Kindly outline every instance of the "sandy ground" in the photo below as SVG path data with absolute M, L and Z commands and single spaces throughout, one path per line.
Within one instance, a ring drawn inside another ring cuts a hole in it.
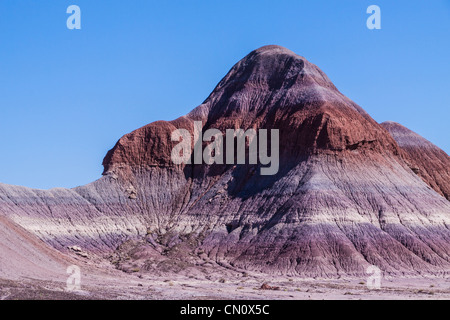
M 230 278 L 216 280 L 204 278 L 170 275 L 157 277 L 150 275 L 126 274 L 113 270 L 107 272 L 94 274 L 82 273 L 80 291 L 67 291 L 66 282 L 62 281 L 34 280 L 30 279 L 0 280 L 0 299 L 60 299 L 67 300 L 92 299 L 159 300 L 163 299 L 176 300 L 180 299 L 193 300 L 219 300 L 223 299 L 232 300 L 324 300 L 333 299 L 341 300 L 380 299 L 450 299 L 450 278 L 394 278 L 382 279 L 380 290 L 368 289 L 365 279 L 314 279 L 280 278 L 261 276 L 244 276 L 240 274 Z M 279 290 L 261 290 L 261 284 L 266 283 L 273 287 L 279 287 Z

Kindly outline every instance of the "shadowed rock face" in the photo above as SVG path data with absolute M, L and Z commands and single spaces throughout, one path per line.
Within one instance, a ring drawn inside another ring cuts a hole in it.
M 402 150 L 406 151 L 405 160 L 413 171 L 417 174 L 429 185 L 437 192 L 450 200 L 450 157 L 442 150 L 427 140 L 403 126 L 394 122 L 383 122 L 381 125 L 390 132 Z
M 282 47 L 266 46 L 254 51 L 234 66 L 204 102 L 187 115 L 170 122 L 162 121 L 155 122 L 122 137 L 104 159 L 104 176 L 91 184 L 70 190 L 58 189 L 43 191 L 0 184 L 0 211 L 59 250 L 76 245 L 92 253 L 110 254 L 114 263 L 123 270 L 138 267 L 143 270 L 209 264 L 235 269 L 308 276 L 336 276 L 346 274 L 364 274 L 368 265 L 376 265 L 386 272 L 399 274 L 426 273 L 445 273 L 450 271 L 450 202 L 435 191 L 411 170 L 403 150 L 390 134 L 361 108 L 339 92 L 322 71 L 302 57 Z M 280 171 L 274 176 L 260 176 L 257 165 L 174 165 L 170 158 L 175 143 L 169 139 L 173 130 L 183 128 L 193 132 L 193 121 L 203 121 L 204 129 L 280 129 Z

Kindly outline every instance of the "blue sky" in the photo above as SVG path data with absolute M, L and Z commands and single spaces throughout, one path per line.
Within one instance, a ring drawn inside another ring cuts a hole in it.
M 91 182 L 101 176 L 103 157 L 122 135 L 155 120 L 171 120 L 188 112 L 203 101 L 232 66 L 252 50 L 267 44 L 282 45 L 305 57 L 320 67 L 343 93 L 360 105 L 377 121 L 393 120 L 402 123 L 450 153 L 449 127 L 450 107 L 450 0 L 415 1 L 355 0 L 275 1 L 255 0 L 163 1 L 135 0 L 131 1 L 53 0 L 0 0 L 0 182 L 38 188 L 73 187 Z M 382 30 L 368 30 L 366 8 L 372 4 L 381 6 Z M 66 9 L 71 3 L 81 7 L 81 30 L 68 30 Z

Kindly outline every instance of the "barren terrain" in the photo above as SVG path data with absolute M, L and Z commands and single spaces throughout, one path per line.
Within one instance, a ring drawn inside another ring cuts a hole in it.
M 90 184 L 71 189 L 38 190 L 24 187 L 0 184 L 0 261 L 1 297 L 8 299 L 24 298 L 181 299 L 284 299 L 449 298 L 450 250 L 450 203 L 448 199 L 450 157 L 436 146 L 398 124 L 389 122 L 380 125 L 359 106 L 341 93 L 318 67 L 288 49 L 277 46 L 265 46 L 252 52 L 234 66 L 203 103 L 188 114 L 172 121 L 157 121 L 124 135 L 105 156 L 103 176 Z M 216 129 L 223 134 L 228 129 L 279 130 L 279 170 L 273 175 L 260 175 L 262 164 L 176 164 L 170 159 L 175 142 L 171 140 L 171 133 L 178 128 L 193 133 L 195 122 L 202 122 L 203 130 Z M 82 271 L 82 293 L 64 292 L 67 275 L 66 270 L 69 265 L 79 265 Z M 380 290 L 368 291 L 366 269 L 371 266 L 379 268 L 384 276 Z M 267 288 L 279 286 L 278 290 L 259 290 L 265 282 Z

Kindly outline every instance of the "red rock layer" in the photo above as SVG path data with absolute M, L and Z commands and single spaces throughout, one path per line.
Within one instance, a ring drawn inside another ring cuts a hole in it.
M 405 159 L 411 169 L 417 174 L 429 185 L 437 192 L 450 200 L 450 157 L 442 150 L 424 138 L 405 127 L 395 122 L 383 122 L 381 125 L 391 134 L 398 144 L 406 153 Z

